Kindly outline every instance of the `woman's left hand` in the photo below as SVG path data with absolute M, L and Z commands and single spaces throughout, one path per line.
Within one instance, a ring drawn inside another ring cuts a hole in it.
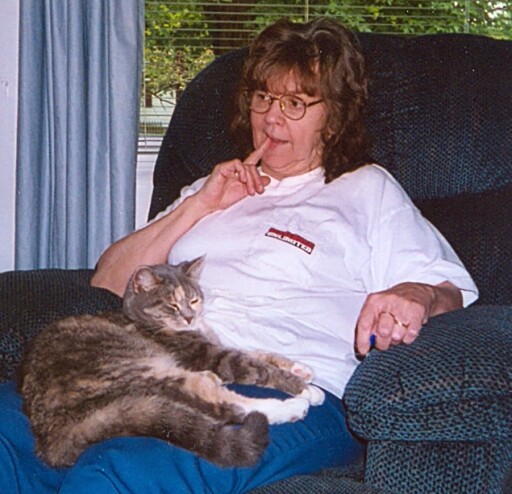
M 403 282 L 383 291 L 369 294 L 361 310 L 356 329 L 356 344 L 358 352 L 362 355 L 366 355 L 370 349 L 370 343 L 371 335 L 375 335 L 375 347 L 380 350 L 386 350 L 392 345 L 396 345 L 400 343 L 410 344 L 416 339 L 422 326 L 427 322 L 429 317 L 462 307 L 462 296 L 460 290 L 448 281 L 435 286 L 421 283 L 409 282 Z

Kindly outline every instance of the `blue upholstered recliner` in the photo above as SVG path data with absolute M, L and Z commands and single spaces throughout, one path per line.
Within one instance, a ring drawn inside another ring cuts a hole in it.
M 344 399 L 351 429 L 368 444 L 365 464 L 351 469 L 329 470 L 316 475 L 292 478 L 257 490 L 260 494 L 281 493 L 299 494 L 363 492 L 465 494 L 511 492 L 512 450 L 512 43 L 468 35 L 437 35 L 409 38 L 387 35 L 359 35 L 371 69 L 370 104 L 367 123 L 373 143 L 371 156 L 393 173 L 423 212 L 451 242 L 480 288 L 480 299 L 474 306 L 430 319 L 415 344 L 395 347 L 386 352 L 373 351 L 357 369 L 348 386 Z M 171 202 L 183 186 L 209 172 L 214 164 L 239 155 L 228 131 L 233 92 L 247 50 L 237 50 L 218 59 L 196 77 L 183 94 L 175 111 L 156 164 L 150 218 Z M 119 299 L 107 291 L 87 287 L 91 271 L 43 270 L 0 274 L 0 378 L 11 379 L 26 342 L 50 320 L 68 314 L 119 308 Z

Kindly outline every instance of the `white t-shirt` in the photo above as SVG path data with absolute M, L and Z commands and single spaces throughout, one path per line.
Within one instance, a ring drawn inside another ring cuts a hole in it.
M 400 282 L 411 281 L 435 284 L 448 280 L 462 290 L 465 305 L 475 301 L 478 293 L 475 285 L 452 249 L 441 235 L 421 214 L 394 178 L 380 166 L 370 165 L 344 175 L 326 185 L 321 168 L 280 181 L 272 179 L 262 195 L 247 197 L 229 208 L 212 214 L 202 219 L 173 246 L 168 261 L 173 264 L 207 255 L 200 282 L 205 295 L 204 318 L 225 345 L 246 349 L 277 352 L 311 367 L 315 373 L 315 383 L 340 397 L 357 363 L 354 353 L 355 324 L 367 294 L 386 289 Z M 206 177 L 183 189 L 181 197 L 167 211 L 174 209 L 183 199 L 199 190 Z

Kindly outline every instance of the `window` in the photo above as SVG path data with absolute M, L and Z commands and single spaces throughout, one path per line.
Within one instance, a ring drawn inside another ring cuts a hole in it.
M 268 1 L 248 0 L 185 0 L 171 1 L 145 0 L 145 70 L 141 102 L 139 150 L 139 162 L 146 172 L 158 151 L 162 137 L 168 125 L 175 104 L 187 82 L 215 57 L 229 50 L 246 45 L 264 26 L 282 16 L 301 21 L 322 15 L 334 16 L 357 32 L 395 33 L 409 35 L 446 32 L 483 34 L 499 38 L 512 39 L 512 9 L 508 0 L 281 0 Z

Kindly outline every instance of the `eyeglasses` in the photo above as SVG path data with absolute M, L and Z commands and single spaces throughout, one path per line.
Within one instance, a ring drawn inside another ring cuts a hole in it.
M 282 95 L 278 97 L 272 96 L 268 93 L 258 90 L 256 90 L 248 95 L 249 108 L 254 112 L 262 114 L 269 111 L 273 102 L 275 101 L 279 101 L 279 106 L 284 116 L 292 120 L 299 120 L 303 118 L 308 107 L 315 105 L 323 101 L 322 99 L 307 103 L 298 96 L 287 94 Z

